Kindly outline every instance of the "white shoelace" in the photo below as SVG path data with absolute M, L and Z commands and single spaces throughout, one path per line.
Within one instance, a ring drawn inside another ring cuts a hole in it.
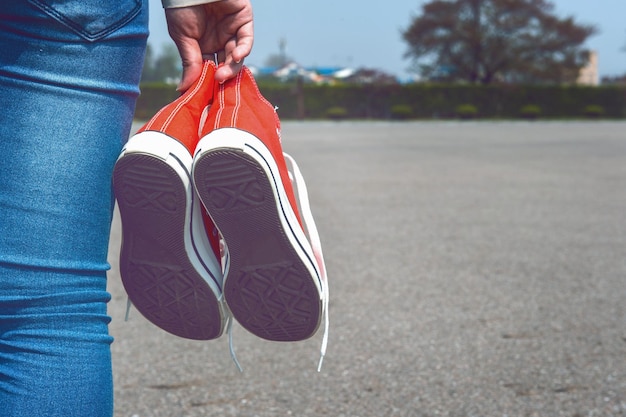
M 239 371 L 244 372 L 237 358 L 234 348 L 232 329 L 233 325 L 234 318 L 230 315 L 227 320 L 226 329 L 228 335 L 229 343 L 229 347 L 231 358 L 234 363 Z M 129 297 L 127 297 L 127 303 L 125 317 L 125 322 L 129 321 L 129 316 L 132 304 L 132 303 Z
M 129 297 L 127 295 L 127 302 L 125 316 L 124 322 L 128 322 L 130 314 L 132 303 Z
M 290 177 L 294 190 L 305 233 L 309 240 L 319 269 L 320 277 L 320 282 L 322 289 L 322 301 L 324 321 L 324 333 L 320 353 L 320 358 L 317 370 L 320 372 L 327 348 L 329 329 L 329 289 L 322 249 L 318 231 L 310 208 L 308 194 L 305 182 L 300 170 L 294 159 L 289 155 L 284 153 L 287 164 Z
M 241 374 L 243 370 L 236 356 L 235 350 L 234 349 L 233 338 L 232 327 L 234 319 L 231 315 L 228 319 L 227 327 L 227 331 L 229 342 L 229 347 L 231 358 Z

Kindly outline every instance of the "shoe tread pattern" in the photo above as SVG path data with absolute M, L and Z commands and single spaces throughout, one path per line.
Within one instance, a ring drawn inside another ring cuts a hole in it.
M 266 173 L 253 158 L 240 151 L 219 149 L 205 153 L 195 162 L 194 177 L 200 197 L 225 239 L 230 255 L 230 266 L 224 285 L 224 294 L 230 310 L 240 324 L 254 334 L 265 339 L 279 341 L 296 341 L 303 340 L 313 335 L 319 326 L 321 311 L 320 297 L 310 273 L 288 238 L 280 220 L 275 197 Z
M 189 339 L 206 340 L 213 339 L 222 334 L 221 315 L 217 299 L 208 285 L 198 273 L 187 255 L 183 235 L 186 207 L 186 191 L 184 185 L 173 168 L 164 162 L 148 155 L 127 155 L 117 162 L 114 172 L 114 185 L 122 222 L 123 240 L 120 258 L 120 270 L 123 284 L 132 303 L 149 321 L 172 334 Z

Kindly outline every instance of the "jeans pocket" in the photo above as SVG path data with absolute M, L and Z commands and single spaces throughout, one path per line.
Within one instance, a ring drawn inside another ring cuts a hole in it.
M 121 28 L 134 18 L 140 12 L 142 5 L 141 0 L 28 0 L 34 5 L 51 17 L 69 28 L 84 39 L 91 41 L 101 39 Z

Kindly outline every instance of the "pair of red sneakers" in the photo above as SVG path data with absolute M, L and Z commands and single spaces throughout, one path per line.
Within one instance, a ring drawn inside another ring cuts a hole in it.
M 322 344 L 322 358 L 326 349 L 328 324 L 328 283 L 319 238 L 311 213 L 304 181 L 295 162 L 282 151 L 279 120 L 274 108 L 261 94 L 250 71 L 245 67 L 235 78 L 218 85 L 214 80 L 215 64 L 206 60 L 200 79 L 179 98 L 162 109 L 127 142 L 114 168 L 113 183 L 121 217 L 123 238 L 120 259 L 121 278 L 131 302 L 152 323 L 171 333 L 185 338 L 205 340 L 219 338 L 232 316 L 252 334 L 273 341 L 301 341 L 314 335 L 321 323 L 325 321 L 325 333 Z

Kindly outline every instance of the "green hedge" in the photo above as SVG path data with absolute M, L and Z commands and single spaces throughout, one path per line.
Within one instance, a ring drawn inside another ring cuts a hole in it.
M 148 120 L 159 110 L 165 105 L 179 97 L 180 93 L 176 91 L 174 85 L 163 83 L 145 83 L 140 86 L 140 95 L 138 98 L 135 111 L 135 119 L 142 120 Z
M 561 86 L 490 86 L 423 84 L 375 86 L 347 85 L 305 85 L 299 90 L 293 85 L 272 83 L 260 84 L 261 93 L 273 104 L 277 106 L 281 119 L 298 119 L 298 90 L 304 97 L 305 118 L 322 119 L 336 116 L 336 108 L 346 109 L 341 118 L 360 119 L 407 119 L 457 118 L 459 108 L 473 106 L 476 110 L 475 118 L 520 118 L 527 117 L 521 109 L 537 108 L 541 111 L 533 116 L 537 118 L 582 118 L 587 117 L 626 118 L 626 87 L 612 86 L 603 87 Z M 142 85 L 142 93 L 138 100 L 136 118 L 148 118 L 160 108 L 178 96 L 173 86 L 158 84 Z M 398 117 L 398 109 L 402 109 L 402 117 Z

